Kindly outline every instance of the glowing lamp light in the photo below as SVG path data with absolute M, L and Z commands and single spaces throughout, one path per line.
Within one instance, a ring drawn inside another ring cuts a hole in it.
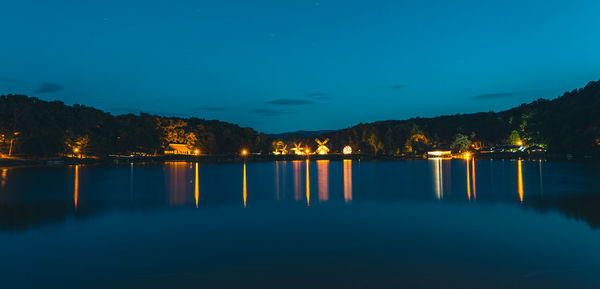
M 74 148 L 73 151 L 75 153 L 79 153 L 79 148 Z
M 243 156 L 247 156 L 248 152 L 246 149 L 244 149 L 241 151 L 241 155 Z
M 349 146 L 345 146 L 343 149 L 343 154 L 347 155 L 352 154 L 352 148 Z
M 199 149 L 195 149 L 194 152 L 195 155 L 199 155 L 200 154 L 200 150 Z

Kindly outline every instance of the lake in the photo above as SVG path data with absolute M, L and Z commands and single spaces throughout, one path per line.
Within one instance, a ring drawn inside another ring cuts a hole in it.
M 534 161 L 434 159 L 413 161 L 292 161 L 288 162 L 131 164 L 115 166 L 87 166 L 8 168 L 0 171 L 0 288 L 364 288 L 600 288 L 600 163 Z

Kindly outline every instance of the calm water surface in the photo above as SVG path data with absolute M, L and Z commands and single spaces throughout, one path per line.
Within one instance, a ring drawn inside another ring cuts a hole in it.
M 430 160 L 391 162 L 330 161 L 204 164 L 174 162 L 161 165 L 87 166 L 1 169 L 0 176 L 0 288 L 388 288 L 600 288 L 600 164 L 527 161 Z

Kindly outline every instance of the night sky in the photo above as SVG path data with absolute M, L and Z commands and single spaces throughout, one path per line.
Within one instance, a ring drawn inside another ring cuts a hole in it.
M 81 103 L 117 114 L 145 112 L 182 117 L 193 116 L 232 122 L 268 133 L 302 130 L 336 129 L 370 121 L 507 109 L 542 97 L 551 98 L 600 78 L 600 0 L 438 1 L 300 1 L 278 0 L 269 1 L 227 0 L 199 1 L 59 1 L 9 0 L 0 2 L 0 94 L 19 93 L 50 100 L 61 100 L 68 104 Z

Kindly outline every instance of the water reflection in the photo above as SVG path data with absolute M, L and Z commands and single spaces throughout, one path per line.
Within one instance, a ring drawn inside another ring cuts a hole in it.
M 246 169 L 246 164 L 244 161 L 243 166 L 243 204 L 244 208 L 246 207 L 247 197 L 247 186 Z
M 429 159 L 434 162 L 434 168 L 433 166 L 434 174 L 434 186 L 436 199 L 440 200 L 443 199 L 443 180 L 442 163 L 442 159 L 440 158 L 431 158 L 433 159 Z
M 75 165 L 74 187 L 74 204 L 76 211 L 78 207 L 79 191 L 79 175 L 78 173 L 79 169 L 79 165 Z
M 476 183 L 476 171 L 475 160 L 473 157 L 472 164 L 472 178 L 473 184 L 472 182 L 473 193 L 473 197 L 475 201 L 477 199 L 477 195 L 476 190 L 477 192 Z
M 4 188 L 6 184 L 7 174 L 8 169 L 4 168 L 4 170 L 3 168 L 1 172 L 0 187 L 3 188 Z
M 344 160 L 343 163 L 343 170 L 344 192 L 344 198 L 346 203 L 350 203 L 351 202 L 353 197 L 352 184 L 352 160 Z
M 491 276 L 496 287 L 533 288 L 597 288 L 600 232 L 600 185 L 598 164 L 580 163 L 543 162 L 545 195 L 539 195 L 535 162 L 460 160 L 390 162 L 312 161 L 295 164 L 300 170 L 285 169 L 286 162 L 273 163 L 263 162 L 251 163 L 249 177 L 246 164 L 242 163 L 242 185 L 239 181 L 239 163 L 199 164 L 135 164 L 135 203 L 129 203 L 128 190 L 133 181 L 133 165 L 29 168 L 11 168 L 5 188 L 0 190 L 0 242 L 8 249 L 0 250 L 3 262 L 3 288 L 35 288 L 54 287 L 71 278 L 70 284 L 82 284 L 91 279 L 103 281 L 103 276 L 115 277 L 97 287 L 113 288 L 142 281 L 146 287 L 167 287 L 175 281 L 179 287 L 192 287 L 199 279 L 205 287 L 249 287 L 244 281 L 274 277 L 279 283 L 269 287 L 283 287 L 297 276 L 298 268 L 309 268 L 299 280 L 312 279 L 301 287 L 353 287 L 356 278 L 364 278 L 375 287 L 394 287 L 405 276 L 418 278 L 407 287 L 422 281 L 424 275 L 443 276 L 431 282 L 431 287 L 474 288 L 471 283 Z M 184 175 L 187 206 L 173 206 L 165 191 L 171 189 L 170 181 L 180 182 Z M 298 173 L 302 201 L 293 201 L 294 181 L 284 184 L 285 175 L 290 181 Z M 253 192 L 253 207 L 245 209 L 239 206 L 240 184 L 243 192 L 243 206 L 247 205 L 247 181 Z M 305 207 L 304 192 L 310 193 L 310 180 L 319 193 L 309 208 Z M 514 197 L 515 188 L 528 191 L 528 201 L 520 205 Z M 469 190 L 478 201 L 467 204 L 464 191 L 467 178 Z M 119 257 L 119 266 L 128 270 L 102 270 L 114 264 L 115 256 Z M 283 201 L 275 203 L 274 176 Z M 26 278 L 32 272 L 43 272 L 41 278 Z M 191 199 L 198 206 L 201 189 L 203 208 L 195 209 Z M 84 199 L 75 213 L 80 190 Z M 473 278 L 460 278 L 463 272 L 472 272 Z M 52 262 L 53 256 L 61 256 L 64 262 Z M 545 279 L 550 286 L 533 286 Z M 328 201 L 314 204 L 326 196 L 320 192 L 327 192 Z M 239 278 L 229 278 L 232 272 L 241 272 Z M 29 284 L 39 279 L 48 284 Z M 495 240 L 487 246 L 479 246 L 488 240 Z M 437 192 L 444 201 L 435 201 Z
M 188 163 L 184 162 L 166 162 L 167 174 L 167 185 L 168 191 L 167 191 L 169 203 L 173 205 L 182 205 L 186 203 L 186 179 L 187 169 Z
M 523 183 L 522 166 L 522 160 L 519 159 L 518 162 L 518 191 L 520 202 L 523 203 L 524 193 Z
M 467 200 L 471 201 L 471 197 L 473 197 L 473 201 L 477 199 L 477 195 L 476 174 L 476 166 L 475 159 L 470 159 L 468 156 L 466 159 L 466 174 L 467 196 Z
M 301 200 L 300 189 L 300 177 L 301 179 L 300 165 L 301 161 L 297 160 L 293 162 L 293 171 L 294 177 L 293 175 L 294 181 L 294 200 L 298 201 Z
M 328 201 L 329 197 L 329 187 L 328 189 L 329 181 L 329 174 L 328 170 L 329 166 L 329 160 L 317 160 L 318 182 L 318 187 L 319 201 L 324 202 Z
M 0 212 L 5 211 L 5 220 L 11 219 L 10 210 L 16 214 L 27 215 L 25 208 L 42 204 L 48 208 L 53 205 L 57 215 L 72 213 L 76 208 L 78 215 L 87 214 L 109 207 L 132 207 L 179 206 L 186 203 L 191 208 L 200 208 L 200 191 L 204 192 L 201 201 L 208 207 L 229 204 L 239 207 L 240 184 L 242 188 L 242 205 L 246 208 L 248 200 L 248 182 L 252 182 L 253 198 L 256 202 L 267 203 L 280 199 L 295 202 L 301 205 L 313 206 L 315 201 L 324 204 L 334 200 L 351 203 L 361 200 L 443 200 L 449 204 L 458 201 L 476 201 L 482 203 L 499 202 L 519 204 L 528 204 L 522 208 L 547 207 L 563 210 L 563 195 L 569 195 L 573 192 L 583 192 L 590 195 L 571 196 L 573 198 L 599 200 L 592 198 L 600 189 L 600 183 L 594 180 L 599 168 L 590 164 L 516 161 L 476 161 L 469 160 L 435 160 L 411 163 L 407 162 L 365 162 L 360 172 L 354 160 L 337 161 L 305 160 L 293 162 L 261 163 L 250 164 L 252 172 L 248 177 L 248 164 L 242 164 L 242 184 L 230 181 L 231 175 L 239 174 L 239 164 L 208 164 L 205 171 L 199 163 L 170 162 L 160 165 L 128 164 L 124 166 L 93 168 L 85 173 L 85 183 L 80 175 L 81 166 L 28 169 L 0 169 L 0 180 L 5 182 L 4 188 L 0 188 Z M 572 207 L 568 210 L 585 209 L 580 215 L 589 218 L 591 209 L 576 207 L 586 203 L 568 199 Z M 45 189 L 26 179 L 39 179 L 45 185 Z M 543 173 L 562 177 L 543 179 Z M 528 164 L 532 170 L 539 169 L 537 173 L 527 174 Z M 420 168 L 427 168 L 426 174 L 416 173 Z M 84 206 L 79 205 L 82 191 L 84 195 Z M 459 173 L 450 175 L 452 168 L 459 168 Z M 524 201 L 524 190 L 528 190 L 528 202 Z M 452 189 L 459 189 L 459 194 L 453 195 Z M 40 208 L 30 211 L 40 215 Z M 287 186 L 283 180 L 293 178 Z M 518 203 L 514 196 L 517 190 Z M 37 198 L 47 198 L 42 202 Z M 60 177 L 66 173 L 68 177 Z
M 310 186 L 309 169 L 309 161 L 307 158 L 306 163 L 306 201 L 308 206 L 310 206 Z
M 470 172 L 470 168 L 469 159 L 467 156 L 466 163 L 467 171 L 466 175 L 467 185 L 467 195 L 469 201 L 471 198 L 471 189 Z
M 199 204 L 199 179 L 198 168 L 198 164 L 196 161 L 195 166 L 195 187 L 194 192 L 196 208 L 198 208 Z

